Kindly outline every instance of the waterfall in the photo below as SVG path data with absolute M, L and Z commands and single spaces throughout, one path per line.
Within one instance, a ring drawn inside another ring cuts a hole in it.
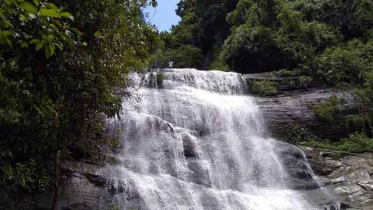
M 131 91 L 132 95 L 123 105 L 124 110 L 120 118 L 111 122 L 111 127 L 118 134 L 121 143 L 120 151 L 117 155 L 118 163 L 104 167 L 102 174 L 110 180 L 107 184 L 108 189 L 115 193 L 117 206 L 121 209 L 162 210 L 261 210 L 315 210 L 324 208 L 313 203 L 304 191 L 297 189 L 298 184 L 303 182 L 293 175 L 294 170 L 301 169 L 307 183 L 317 183 L 302 151 L 296 147 L 271 139 L 267 133 L 264 119 L 253 97 L 248 95 L 244 75 L 214 71 L 199 71 L 192 69 L 166 69 L 150 71 L 144 74 L 131 74 L 131 80 L 133 84 Z M 293 156 L 297 156 L 297 163 L 290 169 L 292 162 Z

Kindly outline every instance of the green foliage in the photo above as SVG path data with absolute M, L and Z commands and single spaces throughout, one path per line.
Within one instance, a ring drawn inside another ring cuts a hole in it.
M 284 68 L 295 69 L 301 64 L 307 64 L 319 52 L 337 43 L 341 40 L 341 36 L 338 31 L 324 23 L 316 21 L 307 21 L 302 13 L 293 9 L 290 2 L 279 0 L 267 0 L 263 1 L 245 0 L 241 0 L 234 11 L 227 16 L 227 20 L 233 25 L 233 32 L 226 40 L 223 47 L 222 56 L 232 69 L 242 72 L 247 72 L 270 71 Z M 238 14 L 244 14 L 238 17 Z
M 370 15 L 373 10 L 373 2 L 369 0 L 326 0 L 322 1 L 308 0 L 297 0 L 290 2 L 291 7 L 303 13 L 306 19 L 309 21 L 315 20 L 320 22 L 324 22 L 340 30 L 346 39 L 363 38 L 368 38 L 369 34 L 369 31 L 373 25 L 373 17 Z
M 229 12 L 233 11 L 238 1 L 239 0 L 216 0 L 212 1 L 190 0 L 183 0 L 178 3 L 178 7 L 176 13 L 182 18 L 180 23 L 172 28 L 171 33 L 163 33 L 161 34 L 164 45 L 165 52 L 170 51 L 174 53 L 181 53 L 176 50 L 184 46 L 192 46 L 200 50 L 200 55 L 204 57 L 197 60 L 203 60 L 204 62 L 199 62 L 193 63 L 189 62 L 179 66 L 185 67 L 206 68 L 214 62 L 220 48 L 230 32 L 230 26 L 225 20 L 226 16 Z M 189 64 L 193 64 L 193 66 L 187 65 Z
M 273 74 L 274 75 L 281 78 L 285 78 L 283 83 L 292 87 L 307 87 L 314 82 L 314 78 L 311 76 L 303 75 L 302 71 L 298 69 L 297 70 L 293 70 L 281 69 L 283 70 L 274 71 Z
M 373 139 L 368 137 L 364 134 L 358 133 L 352 134 L 349 138 L 341 139 L 341 141 L 336 142 L 332 142 L 326 139 L 322 139 L 314 134 L 306 128 L 302 127 L 298 125 L 287 125 L 285 140 L 290 143 L 295 144 L 330 150 L 339 151 L 345 153 L 356 153 L 373 152 Z
M 164 74 L 161 72 L 159 72 L 158 74 L 157 72 L 156 79 L 157 86 L 161 86 L 162 85 L 165 78 Z
M 365 80 L 364 84 L 359 88 L 357 88 L 354 92 L 355 97 L 357 101 L 359 108 L 360 115 L 361 115 L 366 119 L 367 125 L 366 133 L 371 136 L 373 136 L 373 72 L 368 72 L 370 73 L 367 73 L 364 80 Z
M 308 143 L 306 142 L 317 142 L 324 141 L 306 128 L 295 124 L 290 124 L 286 126 L 285 131 L 285 138 L 284 136 L 285 141 L 290 143 L 293 144 L 299 144 L 304 145 Z
M 209 69 L 213 70 L 228 71 L 229 71 L 229 66 L 227 64 L 220 60 L 219 60 L 212 62 L 210 65 Z
M 357 133 L 350 136 L 350 137 L 346 139 L 342 139 L 342 143 L 336 147 L 340 150 L 349 152 L 354 153 L 373 152 L 373 139 L 368 137 L 364 134 L 361 134 Z
M 158 67 L 163 68 L 168 68 L 168 64 L 171 60 L 173 63 L 173 67 L 176 68 L 198 68 L 201 66 L 202 58 L 201 50 L 198 48 L 194 47 L 190 45 L 184 45 L 176 49 L 174 49 L 163 51 L 158 52 L 153 59 L 153 63 L 154 61 Z
M 368 133 L 368 121 L 367 116 L 362 114 L 357 114 L 359 115 L 349 115 L 346 119 L 346 125 L 350 133 L 356 133 L 354 132 L 363 133 Z
M 203 57 L 202 67 L 229 70 L 246 73 L 289 69 L 287 70 L 301 73 L 296 76 L 305 76 L 300 83 L 305 84 L 310 82 L 311 76 L 313 81 L 333 86 L 343 87 L 349 84 L 362 84 L 365 72 L 372 71 L 372 51 L 371 46 L 373 34 L 373 2 L 369 0 L 327 0 L 323 1 L 309 0 L 265 0 L 261 1 L 253 0 L 218 0 L 210 2 L 195 0 L 187 0 L 179 3 L 177 12 L 182 19 L 179 25 L 173 27 L 171 33 L 164 36 L 165 49 L 170 50 L 178 49 L 181 45 L 189 45 L 201 49 Z
M 332 122 L 334 120 L 334 116 L 338 113 L 340 109 L 339 104 L 339 100 L 337 96 L 334 96 L 327 102 L 311 106 L 312 108 L 315 112 L 316 116 L 323 120 L 328 122 Z
M 38 190 L 42 191 L 48 188 L 51 180 L 49 174 L 44 171 L 43 168 L 38 168 L 38 164 L 32 160 L 23 164 L 19 163 L 15 165 L 11 165 L 9 164 L 1 166 L 0 170 L 2 174 L 2 183 L 10 183 L 14 188 L 18 187 L 26 189 L 29 191 Z
M 272 73 L 276 76 L 285 78 L 288 77 L 296 77 L 302 75 L 302 72 L 298 71 L 300 70 L 296 70 L 280 69 L 282 70 L 275 71 Z
M 340 86 L 344 83 L 348 83 L 357 84 L 364 80 L 365 74 L 369 72 L 373 71 L 373 41 L 366 44 L 357 39 L 351 41 L 344 45 L 334 47 L 326 50 L 319 56 L 315 59 L 314 66 L 317 70 L 317 74 L 319 77 L 324 79 L 325 83 L 332 85 Z
M 117 206 L 113 204 L 110 205 L 108 210 L 119 210 L 121 209 Z
M 63 50 L 64 45 L 72 45 L 72 38 L 77 29 L 70 28 L 68 19 L 74 20 L 74 18 L 71 14 L 62 10 L 52 3 L 44 2 L 37 0 L 32 2 L 26 1 L 9 0 L 0 2 L 2 10 L 0 14 L 1 16 L 0 24 L 1 28 L 0 35 L 0 45 L 8 45 L 12 51 L 18 50 L 35 46 L 35 51 L 44 50 L 46 58 L 49 58 L 56 53 L 56 50 Z M 9 52 L 5 49 L 2 54 Z M 14 19 L 20 20 L 18 22 L 14 21 Z
M 122 99 L 131 95 L 126 89 L 128 82 L 128 72 L 141 69 L 148 57 L 157 47 L 159 38 L 153 26 L 149 26 L 143 19 L 142 7 L 149 4 L 155 5 L 156 1 L 132 0 L 127 1 L 95 0 L 63 1 L 59 0 L 46 1 L 37 0 L 8 0 L 0 2 L 0 158 L 0 186 L 13 186 L 11 190 L 16 191 L 20 189 L 33 190 L 42 190 L 48 187 L 52 158 L 55 152 L 61 149 L 63 158 L 75 157 L 74 153 L 82 148 L 87 150 L 93 148 L 98 141 L 102 128 L 102 116 L 113 117 L 119 113 L 122 108 Z
M 255 80 L 253 81 L 249 81 L 248 84 L 248 88 L 250 92 L 250 93 L 261 96 L 272 96 L 277 94 L 278 92 L 278 83 L 274 81 L 266 80 Z
M 327 141 L 322 142 L 316 141 L 311 141 L 306 143 L 305 145 L 319 148 L 345 152 L 352 153 L 356 153 L 373 152 L 373 139 L 368 137 L 367 137 L 363 134 L 356 133 L 345 139 L 342 139 L 341 142 L 337 142 L 331 143 Z

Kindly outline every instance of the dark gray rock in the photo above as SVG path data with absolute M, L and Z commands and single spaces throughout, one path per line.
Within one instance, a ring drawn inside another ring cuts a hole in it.
M 197 145 L 195 141 L 196 141 L 192 136 L 184 134 L 183 136 L 182 134 L 183 148 L 184 152 L 184 156 L 187 158 L 198 158 L 199 156 L 198 152 L 197 151 Z
M 356 114 L 358 110 L 353 98 L 349 91 L 342 91 L 329 88 L 321 87 L 317 84 L 308 84 L 306 87 L 298 84 L 292 85 L 290 84 L 298 81 L 299 77 L 293 77 L 281 78 L 276 76 L 272 73 L 260 73 L 243 75 L 247 82 L 258 80 L 265 80 L 274 81 L 279 84 L 278 89 L 279 92 L 276 96 L 260 98 L 257 100 L 268 126 L 268 130 L 272 136 L 280 139 L 284 137 L 287 124 L 298 124 L 306 127 L 321 137 L 335 139 L 348 136 L 348 132 L 345 121 L 346 117 L 352 114 Z M 323 121 L 318 118 L 311 107 L 309 106 L 329 101 L 335 94 L 339 99 L 343 99 L 340 105 L 340 111 L 337 115 L 332 123 Z
M 110 191 L 106 189 L 106 180 L 97 173 L 100 167 L 99 166 L 83 163 L 64 162 L 62 166 L 65 175 L 64 176 L 62 184 L 60 188 L 60 193 L 58 203 L 58 209 L 63 210 L 107 210 L 111 204 L 115 201 L 115 197 Z M 35 193 L 31 195 L 26 195 L 22 199 L 23 204 L 19 205 L 32 204 L 28 209 L 36 210 L 45 209 L 50 209 L 53 195 L 53 191 L 51 190 L 41 193 Z
M 290 92 L 284 92 L 275 97 L 265 98 L 258 98 L 257 101 L 267 123 L 270 134 L 275 137 L 280 139 L 284 137 L 287 124 L 297 124 L 306 127 L 319 136 L 325 138 L 337 139 L 348 136 L 348 130 L 345 122 L 348 115 L 355 114 L 357 113 L 357 107 L 351 94 L 347 91 L 338 91 L 331 89 L 323 89 L 318 88 L 314 89 L 295 90 Z M 329 101 L 335 94 L 339 99 L 343 99 L 340 105 L 340 112 L 335 116 L 335 121 L 331 123 L 320 120 L 315 114 L 314 110 L 309 106 Z
M 297 147 L 293 145 L 281 142 L 278 142 L 276 147 L 282 162 L 286 165 L 286 169 L 289 175 L 288 182 L 288 186 L 293 189 L 298 190 L 311 190 L 318 189 L 323 186 L 320 183 L 313 179 L 313 173 L 311 169 L 308 165 L 308 161 L 305 157 L 303 151 Z
M 373 154 L 363 154 L 347 155 L 337 158 L 336 152 L 311 148 L 307 147 L 301 147 L 306 153 L 308 160 L 316 175 L 325 183 L 326 187 L 335 197 L 339 198 L 346 208 L 344 209 L 358 209 L 369 210 L 373 209 L 373 177 L 372 179 L 373 171 Z

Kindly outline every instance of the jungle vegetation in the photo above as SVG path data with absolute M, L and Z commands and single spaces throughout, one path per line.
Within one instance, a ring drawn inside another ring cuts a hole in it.
M 82 156 L 82 149 L 93 149 L 102 131 L 103 117 L 113 117 L 121 111 L 123 98 L 132 94 L 126 90 L 128 72 L 142 70 L 149 55 L 156 49 L 160 39 L 155 28 L 145 22 L 143 8 L 147 6 L 156 6 L 157 1 L 134 0 L 0 0 L 0 170 L 0 206 L 10 209 L 17 207 L 11 198 L 12 194 L 44 190 L 50 187 L 53 175 L 55 155 L 65 160 Z

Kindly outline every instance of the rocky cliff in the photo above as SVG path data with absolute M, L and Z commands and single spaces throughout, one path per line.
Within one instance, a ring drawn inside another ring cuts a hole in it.
M 323 138 L 337 139 L 348 136 L 348 132 L 345 120 L 348 115 L 356 114 L 358 110 L 353 97 L 347 90 L 337 90 L 330 88 L 321 87 L 314 84 L 309 84 L 307 87 L 299 85 L 291 85 L 292 82 L 297 81 L 298 78 L 281 78 L 276 76 L 271 73 L 267 73 L 263 74 L 257 74 L 245 75 L 246 82 L 262 80 L 273 81 L 279 84 L 278 88 L 278 92 L 275 96 L 258 98 L 258 103 L 266 121 L 269 131 L 271 135 L 280 139 L 284 137 L 287 124 L 298 124 L 308 128 L 314 133 Z M 337 96 L 340 102 L 339 106 L 340 108 L 333 122 L 326 122 L 318 118 L 311 106 L 329 101 L 333 96 Z

